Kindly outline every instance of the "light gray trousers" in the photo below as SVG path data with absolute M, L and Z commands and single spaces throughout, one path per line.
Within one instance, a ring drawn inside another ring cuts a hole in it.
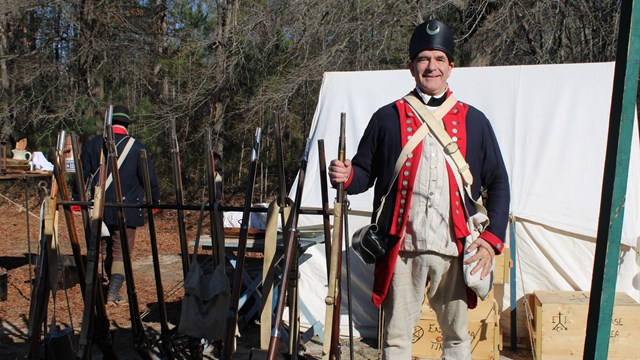
M 443 359 L 450 360 L 466 360 L 471 359 L 471 341 L 468 331 L 468 311 L 461 259 L 457 257 L 445 256 L 430 252 L 425 253 L 407 252 L 400 252 L 396 264 L 395 270 L 388 294 L 383 303 L 385 318 L 383 359 L 390 360 L 411 360 L 412 337 L 414 328 L 419 322 L 425 287 L 430 282 L 430 288 L 427 294 L 431 308 L 435 311 L 443 335 Z

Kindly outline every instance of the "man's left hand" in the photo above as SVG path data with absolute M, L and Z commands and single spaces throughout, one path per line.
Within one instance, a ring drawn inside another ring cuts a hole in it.
M 492 269 L 492 261 L 496 254 L 494 249 L 488 242 L 483 239 L 479 237 L 467 248 L 467 252 L 473 252 L 478 249 L 474 256 L 471 257 L 464 261 L 464 264 L 471 264 L 477 262 L 476 266 L 472 269 L 471 274 L 473 275 L 480 271 L 481 271 L 480 278 L 482 279 L 486 276 L 490 274 Z

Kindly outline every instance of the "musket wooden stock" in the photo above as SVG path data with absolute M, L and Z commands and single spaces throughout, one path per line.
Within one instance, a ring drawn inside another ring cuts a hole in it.
M 124 212 L 124 208 L 119 207 L 117 210 L 117 216 L 122 255 L 125 275 L 131 322 L 131 326 L 134 343 L 137 353 L 144 359 L 151 359 L 149 352 L 148 342 L 140 316 L 138 300 L 135 285 L 130 250 L 129 251 L 126 223 Z M 106 139 L 111 168 L 112 184 L 114 188 L 116 204 L 124 203 L 119 173 L 117 153 L 112 124 L 110 120 L 106 125 Z
M 285 245 L 284 266 L 282 270 L 281 290 L 278 295 L 275 316 L 268 351 L 267 359 L 271 360 L 275 360 L 281 337 L 280 332 L 288 287 L 288 276 L 295 261 L 297 245 L 296 241 L 298 236 L 297 225 L 303 190 L 310 144 L 310 140 L 308 138 L 302 158 L 301 162 L 296 191 L 296 195 L 292 212 L 289 217 L 287 225 L 288 231 L 288 239 Z M 293 349 L 294 354 L 298 349 Z
M 342 209 L 344 194 L 344 183 L 340 182 L 337 187 L 337 193 L 334 205 L 334 222 L 331 253 L 331 257 L 328 284 L 328 294 L 325 300 L 326 305 L 325 322 L 325 335 L 323 345 L 323 359 L 340 359 L 340 345 L 339 341 L 340 327 L 341 277 L 343 217 L 342 213 Z M 340 134 L 338 148 L 338 160 L 344 162 L 345 158 L 345 147 L 346 149 L 345 131 L 346 113 L 341 113 L 340 124 Z
M 43 325 L 48 307 L 49 295 L 51 288 L 48 263 L 49 259 L 48 253 L 54 236 L 53 229 L 53 221 L 55 210 L 55 199 L 50 196 L 46 196 L 43 204 L 44 212 L 41 222 L 40 255 L 38 259 L 38 273 L 36 279 L 36 284 L 32 292 L 29 316 L 28 337 L 28 359 L 39 359 L 41 345 L 40 341 Z
M 175 359 L 170 333 L 167 314 L 161 275 L 160 264 L 155 227 L 153 208 L 147 208 L 148 224 L 153 265 L 154 276 L 156 288 L 156 292 L 160 317 L 161 334 L 160 335 L 160 349 L 165 357 L 170 360 Z M 144 191 L 147 204 L 152 204 L 152 195 L 147 153 L 145 149 L 140 150 L 140 161 L 142 168 Z
M 177 210 L 177 217 L 179 238 L 180 244 L 183 275 L 183 279 L 186 278 L 189 268 L 189 257 L 187 244 L 184 211 L 180 208 L 184 203 L 181 169 L 178 140 L 177 136 L 175 120 L 173 117 L 171 120 L 171 134 L 170 143 L 172 159 L 172 164 L 175 190 L 176 202 L 179 207 Z
M 248 177 L 246 187 L 242 219 L 240 229 L 233 290 L 227 315 L 224 344 L 223 345 L 221 357 L 222 360 L 231 360 L 235 351 L 235 344 L 234 344 L 239 306 L 239 300 L 241 293 L 243 274 L 244 270 L 250 212 L 257 169 L 258 157 L 260 144 L 261 128 L 257 128 L 255 134 L 253 143 Z

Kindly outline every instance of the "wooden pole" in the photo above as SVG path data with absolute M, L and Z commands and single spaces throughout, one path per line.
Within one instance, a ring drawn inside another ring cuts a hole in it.
M 633 0 L 621 1 L 619 29 L 609 127 L 597 238 L 586 333 L 583 359 L 606 359 L 608 355 L 610 334 L 617 278 L 618 262 L 620 250 L 629 165 L 640 63 L 640 36 L 638 32 L 640 24 L 640 2 Z

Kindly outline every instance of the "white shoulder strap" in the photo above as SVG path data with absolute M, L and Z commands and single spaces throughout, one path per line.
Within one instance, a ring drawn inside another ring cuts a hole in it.
M 457 101 L 451 94 L 433 115 L 427 108 L 425 104 L 420 101 L 413 93 L 408 93 L 404 98 L 428 126 L 442 147 L 445 154 L 449 156 L 455 164 L 462 179 L 464 189 L 474 204 L 476 211 L 487 214 L 486 210 L 480 202 L 473 198 L 471 191 L 471 186 L 473 182 L 473 177 L 469 166 L 461 153 L 457 144 L 451 138 L 446 131 L 442 124 L 442 118 L 455 104 Z
M 135 141 L 136 140 L 131 137 L 130 136 L 122 152 L 118 157 L 117 165 L 119 169 L 126 158 L 129 152 Z M 105 191 L 108 189 L 113 180 L 112 174 L 109 174 L 105 184 Z
M 442 118 L 451 108 L 457 101 L 451 94 L 447 99 L 437 110 L 433 115 L 426 107 L 414 94 L 410 93 L 404 97 L 404 98 L 418 114 L 425 121 L 436 138 L 443 148 L 444 152 L 451 157 L 456 165 L 461 176 L 464 182 L 465 186 L 473 184 L 473 177 L 469 167 L 461 153 L 457 144 L 453 141 L 444 128 L 442 124 Z M 445 113 L 441 114 L 444 107 L 449 102 Z

